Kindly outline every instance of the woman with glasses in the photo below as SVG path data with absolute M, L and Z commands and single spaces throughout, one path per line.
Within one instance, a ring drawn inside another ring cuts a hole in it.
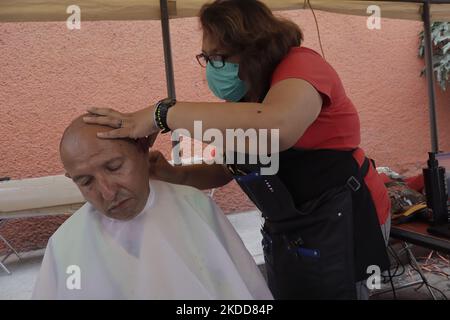
M 185 128 L 194 136 L 194 121 L 201 121 L 203 129 L 219 129 L 225 137 L 226 129 L 279 129 L 279 151 L 271 150 L 279 156 L 279 170 L 273 175 L 261 175 L 262 163 L 201 164 L 172 167 L 158 151 L 150 152 L 150 160 L 153 164 L 153 178 L 203 189 L 215 188 L 225 185 L 234 178 L 261 212 L 265 220 L 263 228 L 263 246 L 269 285 L 276 299 L 351 299 L 368 297 L 367 279 L 374 279 L 368 270 L 384 271 L 388 266 L 384 237 L 388 234 L 390 203 L 386 190 L 372 163 L 359 147 L 360 139 L 359 118 L 355 107 L 347 95 L 336 71 L 315 51 L 302 46 L 302 31 L 293 22 L 276 17 L 264 4 L 256 0 L 218 0 L 202 7 L 199 15 L 203 33 L 202 52 L 196 57 L 201 66 L 205 67 L 208 86 L 213 93 L 225 102 L 190 102 L 165 99 L 134 113 L 121 113 L 115 110 L 100 108 L 89 109 L 95 116 L 85 118 L 85 122 L 110 125 L 115 129 L 98 135 L 102 138 L 143 137 Z

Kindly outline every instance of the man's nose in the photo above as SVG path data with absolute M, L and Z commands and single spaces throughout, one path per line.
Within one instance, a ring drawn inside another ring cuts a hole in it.
M 101 177 L 97 179 L 98 186 L 98 190 L 104 200 L 109 201 L 110 201 L 114 200 L 116 194 L 116 190 L 113 183 L 111 183 L 108 179 L 104 177 Z

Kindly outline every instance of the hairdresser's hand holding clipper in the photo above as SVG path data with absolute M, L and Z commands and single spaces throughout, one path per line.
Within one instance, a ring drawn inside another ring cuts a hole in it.
M 89 109 L 96 117 L 87 117 L 86 122 L 110 125 L 114 130 L 99 137 L 108 138 L 148 136 L 158 131 L 163 133 L 184 128 L 194 137 L 194 121 L 201 121 L 203 130 L 212 129 L 219 130 L 225 138 L 227 129 L 279 130 L 279 150 L 270 150 L 270 155 L 279 158 L 279 170 L 273 175 L 261 175 L 260 167 L 246 163 L 220 164 L 201 164 L 169 168 L 159 153 L 154 159 L 161 171 L 158 178 L 203 189 L 219 187 L 234 179 L 264 215 L 263 246 L 269 285 L 276 299 L 342 299 L 369 298 L 366 284 L 368 266 L 377 265 L 384 271 L 389 265 L 383 236 L 388 237 L 390 215 L 390 200 L 386 190 L 372 163 L 360 147 L 360 126 L 357 110 L 347 95 L 337 72 L 318 52 L 302 46 L 303 34 L 294 22 L 276 17 L 263 3 L 256 0 L 221 0 L 204 5 L 199 14 L 203 34 L 202 51 L 196 57 L 200 65 L 205 68 L 208 85 L 211 91 L 225 102 L 188 102 L 165 99 L 137 112 L 126 114 L 107 109 Z M 265 140 L 258 143 L 271 144 Z

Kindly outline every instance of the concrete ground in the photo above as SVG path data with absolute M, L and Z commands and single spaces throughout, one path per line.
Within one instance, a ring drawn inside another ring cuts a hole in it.
M 9 275 L 2 269 L 0 269 L 0 300 L 26 300 L 30 299 L 35 281 L 37 275 L 43 258 L 44 250 L 21 253 L 22 259 L 19 261 L 17 257 L 11 255 L 4 263 L 11 273 Z
M 11 300 L 30 299 L 43 256 L 44 250 L 34 251 L 35 252 L 21 253 L 22 259 L 19 261 L 15 256 L 11 256 L 6 260 L 5 264 L 12 273 L 10 276 L 0 268 L 0 300 Z M 261 245 L 261 236 L 259 230 L 261 223 L 261 219 L 257 211 L 233 215 L 227 215 L 230 221 L 238 232 L 247 248 L 254 258 L 256 262 L 264 273 L 263 257 Z M 425 286 L 417 285 L 399 290 L 399 286 L 415 281 L 420 280 L 420 276 L 412 268 L 407 265 L 407 259 L 403 256 L 399 256 L 401 262 L 406 265 L 405 269 L 402 274 L 393 278 L 394 284 L 397 289 L 396 292 L 397 299 L 420 300 L 427 300 L 432 299 L 431 295 Z M 425 271 L 425 275 L 431 285 L 442 291 L 450 299 L 450 279 L 444 275 Z M 420 265 L 428 267 L 431 264 L 438 266 L 440 271 L 450 274 L 450 266 L 448 262 L 442 259 L 435 253 L 427 262 L 425 258 L 419 260 Z M 388 282 L 382 284 L 381 289 L 372 292 L 371 300 L 388 300 L 394 298 L 390 283 Z M 429 257 L 430 250 L 418 247 L 414 247 L 413 252 L 415 257 Z M 398 253 L 401 249 L 400 244 L 398 243 L 393 245 L 394 250 Z M 442 294 L 432 289 L 438 300 L 443 298 Z M 403 270 L 400 266 L 397 271 L 397 275 Z M 394 267 L 398 263 L 393 260 Z M 388 292 L 382 293 L 387 288 Z M 395 271 L 393 267 L 392 274 Z

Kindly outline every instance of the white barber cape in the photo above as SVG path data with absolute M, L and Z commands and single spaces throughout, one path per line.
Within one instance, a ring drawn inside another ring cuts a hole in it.
M 55 233 L 49 240 L 33 294 L 33 299 L 273 299 L 271 294 L 256 264 L 231 224 L 214 202 L 200 191 L 190 187 L 172 184 L 153 180 L 150 184 L 150 195 L 144 210 L 132 220 L 122 221 L 111 219 L 103 215 L 87 203 L 69 218 Z

